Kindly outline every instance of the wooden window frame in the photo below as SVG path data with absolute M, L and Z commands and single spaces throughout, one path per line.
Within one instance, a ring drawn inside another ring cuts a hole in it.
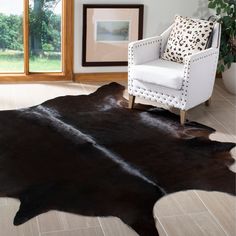
M 48 81 L 72 80 L 73 78 L 74 51 L 74 0 L 62 0 L 62 9 L 63 7 L 62 14 L 62 72 L 30 72 L 29 69 L 29 6 L 29 0 L 24 0 L 23 28 L 24 48 L 24 73 L 0 73 L 0 82 L 14 82 Z

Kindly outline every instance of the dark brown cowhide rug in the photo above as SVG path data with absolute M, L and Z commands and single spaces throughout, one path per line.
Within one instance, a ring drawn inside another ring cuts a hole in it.
M 179 191 L 194 189 L 222 192 L 235 195 L 235 174 L 227 167 L 234 162 L 229 152 L 236 144 L 211 141 L 208 137 L 214 130 L 198 123 L 188 122 L 183 128 L 179 123 L 179 117 L 165 110 L 138 104 L 134 110 L 127 109 L 127 102 L 123 97 L 124 87 L 116 83 L 112 83 L 98 89 L 95 93 L 85 96 L 70 96 L 60 97 L 31 108 L 0 112 L 0 196 L 18 198 L 21 203 L 20 208 L 15 217 L 14 224 L 19 225 L 40 214 L 54 209 L 89 216 L 117 216 L 142 236 L 153 236 L 158 235 L 153 218 L 153 205 L 165 195 Z

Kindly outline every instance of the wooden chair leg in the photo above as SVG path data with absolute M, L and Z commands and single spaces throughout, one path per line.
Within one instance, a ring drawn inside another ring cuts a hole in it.
M 211 105 L 212 99 L 210 98 L 205 102 L 205 106 L 207 106 L 207 107 Z
M 135 96 L 131 95 L 129 95 L 129 108 L 132 109 L 135 101 Z
M 180 110 L 180 121 L 181 125 L 184 125 L 186 120 L 186 113 L 188 113 L 184 110 Z

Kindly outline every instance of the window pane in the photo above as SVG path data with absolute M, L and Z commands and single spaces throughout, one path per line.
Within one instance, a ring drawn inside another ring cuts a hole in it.
M 23 72 L 24 70 L 23 35 L 23 0 L 0 0 L 0 73 L 6 73 Z
M 49 1 L 37 0 L 30 0 L 30 41 L 30 72 L 62 72 L 61 53 L 61 45 L 62 5 L 62 0 L 53 0 Z

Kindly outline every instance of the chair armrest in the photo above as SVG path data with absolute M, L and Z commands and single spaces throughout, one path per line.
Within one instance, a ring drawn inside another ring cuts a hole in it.
M 158 59 L 160 56 L 161 44 L 161 40 L 162 40 L 161 36 L 155 36 L 157 37 L 148 38 L 146 39 L 133 42 L 130 43 L 129 46 L 128 60 L 129 66 L 134 65 L 142 64 L 147 62 L 150 61 Z
M 204 59 L 208 57 L 212 57 L 214 55 L 218 55 L 219 53 L 219 49 L 215 48 L 208 48 L 210 49 L 206 49 L 195 53 L 190 56 L 188 56 L 185 58 L 185 62 L 184 62 L 185 64 L 190 63 L 190 66 L 192 66 L 197 62 L 202 63 L 200 62 L 205 60 Z
M 184 105 L 183 109 L 187 110 L 199 104 L 204 102 L 210 98 L 212 94 L 215 80 L 216 73 L 219 54 L 219 49 L 215 48 L 210 48 L 203 51 L 198 52 L 186 58 L 185 61 L 184 78 L 182 90 L 182 101 Z

